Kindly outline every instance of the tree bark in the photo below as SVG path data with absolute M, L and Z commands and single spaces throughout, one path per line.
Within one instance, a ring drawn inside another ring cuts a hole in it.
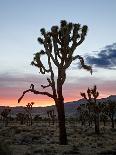
M 100 133 L 99 124 L 99 113 L 97 111 L 95 114 L 95 133 L 98 134 Z
M 113 116 L 112 114 L 111 120 L 112 124 L 112 128 L 114 128 L 114 121 Z
M 67 137 L 65 123 L 65 115 L 64 104 L 64 100 L 62 90 L 62 86 L 65 80 L 65 72 L 63 72 L 62 68 L 59 68 L 58 71 L 57 87 L 57 98 L 55 102 L 56 102 L 56 105 L 58 114 L 59 130 L 59 139 L 60 145 L 66 145 L 67 143 Z
M 57 109 L 58 115 L 59 131 L 59 141 L 60 145 L 66 145 L 67 143 L 67 137 L 65 123 L 65 116 L 64 107 L 64 103 L 60 98 L 56 104 L 57 106 L 56 105 Z

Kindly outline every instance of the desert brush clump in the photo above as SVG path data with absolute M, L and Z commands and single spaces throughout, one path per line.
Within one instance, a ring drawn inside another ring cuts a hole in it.
M 105 115 L 109 117 L 111 121 L 111 127 L 114 128 L 114 120 L 116 112 L 116 102 L 109 99 L 108 100 L 103 102 L 102 104 L 103 106 L 103 110 L 102 110 L 104 114 Z
M 33 125 L 32 124 L 32 107 L 34 104 L 34 102 L 30 102 L 32 103 L 28 103 L 24 108 L 23 106 L 23 112 L 20 112 L 16 114 L 16 119 L 18 122 L 19 120 L 21 125 L 26 124 L 29 126 Z
M 11 110 L 11 108 L 9 107 L 7 107 L 4 109 L 3 110 L 1 113 L 2 119 L 5 126 L 9 125 L 8 124 L 8 115 L 10 114 Z
M 87 33 L 88 27 L 85 25 L 81 26 L 80 24 L 68 22 L 65 20 L 60 21 L 60 26 L 54 25 L 56 26 L 52 26 L 50 31 L 46 31 L 44 27 L 40 30 L 42 37 L 39 37 L 38 40 L 39 44 L 40 44 L 44 47 L 40 51 L 35 53 L 34 56 L 33 60 L 31 64 L 39 69 L 40 74 L 44 75 L 48 75 L 47 80 L 48 84 L 40 86 L 44 89 L 49 88 L 51 88 L 52 92 L 52 93 L 47 92 L 49 91 L 40 91 L 36 90 L 34 84 L 31 84 L 29 89 L 24 91 L 22 95 L 18 100 L 18 102 L 20 102 L 26 93 L 31 92 L 37 95 L 39 94 L 41 95 L 45 95 L 53 99 L 55 103 L 58 114 L 59 132 L 59 140 L 60 144 L 67 144 L 67 138 L 65 122 L 64 100 L 63 91 L 63 85 L 66 79 L 66 71 L 72 63 L 73 62 L 77 59 L 80 61 L 81 67 L 88 71 L 90 71 L 92 75 L 92 70 L 91 66 L 86 65 L 82 56 L 78 55 L 75 55 L 74 52 L 78 46 L 82 44 L 85 39 L 85 37 Z M 41 61 L 45 59 L 46 58 L 47 65 L 49 66 L 44 65 L 44 61 Z M 54 67 L 57 71 L 57 74 L 55 75 Z
M 81 121 L 81 125 L 85 125 L 87 120 L 88 120 L 88 109 L 86 108 L 86 104 L 81 104 L 76 108 L 79 114 L 79 120 Z M 89 121 L 90 123 L 90 118 Z

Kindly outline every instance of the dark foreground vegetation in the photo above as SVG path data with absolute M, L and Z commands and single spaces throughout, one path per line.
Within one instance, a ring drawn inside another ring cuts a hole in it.
M 109 120 L 108 119 L 105 126 L 101 121 L 100 124 L 100 134 L 95 134 L 94 128 L 94 124 L 90 126 L 87 123 L 84 125 L 81 124 L 81 120 L 79 120 L 76 118 L 70 118 L 66 119 L 66 124 L 68 140 L 68 145 L 59 145 L 59 137 L 58 122 L 56 119 L 53 125 L 52 121 L 52 119 L 50 124 L 49 120 L 45 119 L 33 121 L 33 125 L 29 126 L 26 124 L 21 125 L 20 122 L 13 120 L 15 121 L 10 121 L 7 127 L 4 127 L 2 121 L 0 124 L 0 155 L 53 155 L 74 155 L 72 154 L 78 155 L 76 154 L 85 155 L 97 155 L 101 154 L 108 155 L 112 155 L 116 153 L 116 130 L 115 128 L 111 128 L 110 124 L 111 124 Z

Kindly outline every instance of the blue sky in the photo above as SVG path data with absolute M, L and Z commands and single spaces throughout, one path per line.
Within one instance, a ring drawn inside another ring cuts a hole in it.
M 89 28 L 88 34 L 84 42 L 79 49 L 79 52 L 90 52 L 96 50 L 114 42 L 115 42 L 116 34 L 115 27 L 116 29 L 116 1 L 112 0 L 108 1 L 109 0 L 74 0 L 70 1 L 64 0 L 65 1 L 59 0 L 60 1 L 48 0 L 50 1 L 44 0 L 22 0 L 18 1 L 14 0 L 0 0 L 0 43 L 1 41 L 0 50 L 1 57 L 0 62 L 2 62 L 2 71 L 7 70 L 11 70 L 11 68 L 15 70 L 16 66 L 14 66 L 14 63 L 17 62 L 17 66 L 21 71 L 21 67 L 26 66 L 29 61 L 31 61 L 32 55 L 39 47 L 39 46 L 36 40 L 39 35 L 40 35 L 39 31 L 42 26 L 49 30 L 51 26 L 55 24 L 59 24 L 61 19 L 66 19 L 67 21 L 78 22 L 83 25 L 86 24 Z M 8 63 L 3 65 L 3 62 L 7 62 Z M 30 58 L 27 61 L 27 56 Z
M 84 42 L 76 51 L 77 52 L 82 55 L 93 55 L 92 51 L 99 51 L 107 45 L 111 45 L 116 42 L 116 1 L 114 0 L 69 0 L 57 0 L 59 1 L 51 0 L 0 0 L 0 67 L 0 75 L 2 76 L 7 74 L 11 76 L 16 74 L 20 77 L 21 75 L 29 73 L 36 74 L 37 70 L 30 65 L 34 53 L 40 49 L 37 39 L 40 35 L 39 30 L 44 26 L 48 31 L 52 25 L 58 25 L 61 19 L 65 19 L 70 22 L 79 23 L 83 25 L 88 25 L 89 29 L 88 33 Z M 101 69 L 97 69 L 97 72 L 92 76 L 101 78 L 110 79 L 110 75 L 108 77 L 107 70 L 103 70 L 101 73 Z M 112 80 L 114 80 L 116 76 L 115 70 L 108 72 L 112 74 Z M 82 71 L 80 77 L 89 76 L 88 74 Z M 71 74 L 75 76 L 75 71 Z

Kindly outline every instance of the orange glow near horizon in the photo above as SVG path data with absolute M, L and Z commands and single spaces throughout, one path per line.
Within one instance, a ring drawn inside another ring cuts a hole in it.
M 34 107 L 38 107 L 41 106 L 39 107 L 49 106 L 54 104 L 54 101 L 49 99 L 48 100 L 44 99 L 46 100 L 42 99 L 38 100 L 39 99 L 30 99 L 32 100 L 28 99 L 26 99 L 22 100 L 19 104 L 17 100 L 18 99 L 9 99 L 3 100 L 5 99 L 0 99 L 0 106 L 8 106 L 12 107 L 19 106 L 24 106 L 28 103 L 32 102 L 36 103 L 34 105 Z
M 40 96 L 35 96 L 31 97 L 27 96 L 23 98 L 20 103 L 18 103 L 17 98 L 11 99 L 0 99 L 0 106 L 8 106 L 12 107 L 19 106 L 24 106 L 28 103 L 30 102 L 34 102 L 34 104 L 35 102 L 34 107 L 40 107 L 38 106 L 43 107 L 53 105 L 55 104 L 53 99 L 49 98 L 50 97 Z M 77 100 L 81 99 L 81 96 L 80 95 L 75 98 L 73 97 L 65 97 L 65 102 L 77 101 Z M 108 96 L 108 95 L 104 93 L 105 94 L 100 94 L 99 98 L 109 97 Z

